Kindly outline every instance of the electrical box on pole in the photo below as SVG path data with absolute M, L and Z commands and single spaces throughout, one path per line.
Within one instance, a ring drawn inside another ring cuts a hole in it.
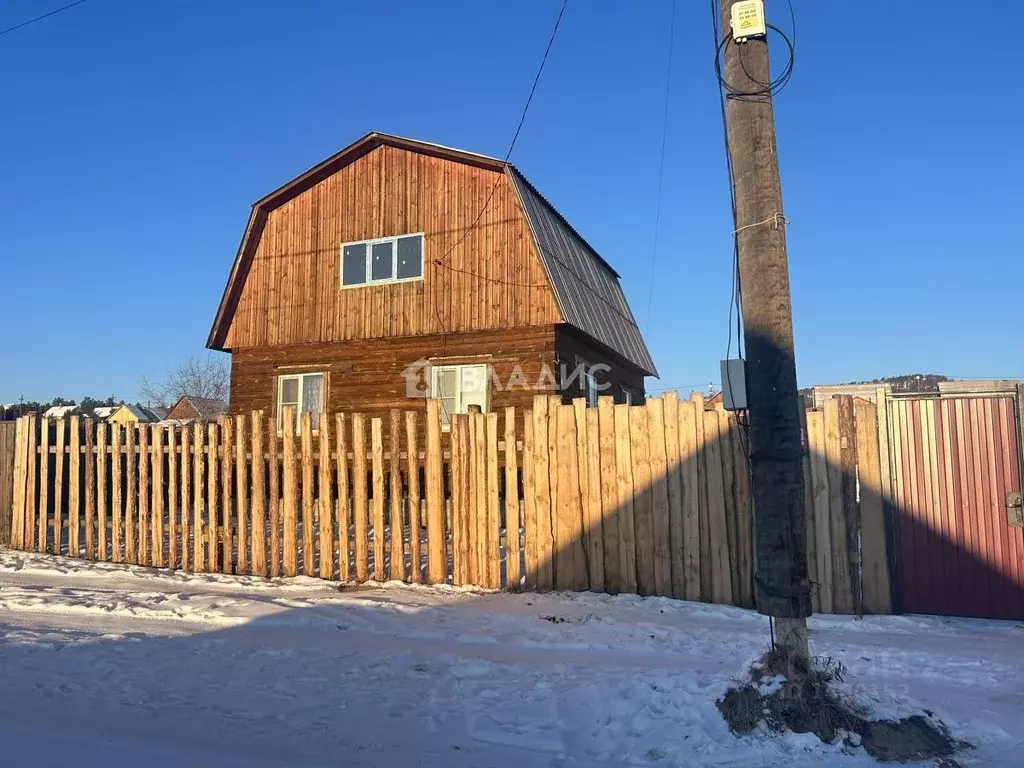
M 721 361 L 721 382 L 723 397 L 723 406 L 725 410 L 730 411 L 743 410 L 747 408 L 747 403 L 745 377 L 745 364 L 743 359 L 729 359 Z
M 766 36 L 766 24 L 763 0 L 742 0 L 733 4 L 730 10 L 730 17 L 733 39 L 737 42 L 744 42 L 748 39 Z

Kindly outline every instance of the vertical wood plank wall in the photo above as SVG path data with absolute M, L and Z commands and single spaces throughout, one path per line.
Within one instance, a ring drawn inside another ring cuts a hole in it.
M 137 427 L 73 419 L 66 423 L 23 417 L 15 427 L 12 539 L 15 548 L 188 570 L 273 576 L 303 574 L 348 581 L 391 580 L 470 584 L 488 588 L 630 592 L 746 606 L 754 606 L 753 521 L 746 431 L 736 415 L 708 405 L 699 394 L 685 401 L 670 393 L 639 406 L 616 405 L 603 396 L 595 409 L 538 395 L 531 409 L 456 416 L 443 440 L 438 401 L 428 401 L 425 430 L 418 429 L 423 412 L 390 412 L 388 420 L 356 414 L 285 414 L 283 432 L 261 411 L 206 425 Z M 857 613 L 890 611 L 881 438 L 888 431 L 873 404 L 838 400 L 807 414 L 807 532 L 814 610 Z

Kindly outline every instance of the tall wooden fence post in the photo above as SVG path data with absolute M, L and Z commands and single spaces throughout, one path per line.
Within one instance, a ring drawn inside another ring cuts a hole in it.
M 366 435 L 365 420 L 362 413 L 352 414 L 353 454 L 352 491 L 353 503 L 354 567 L 356 582 L 365 582 L 368 578 L 368 542 L 366 446 Z
M 62 554 L 63 538 L 63 518 L 65 510 L 65 495 L 66 489 L 64 481 L 65 468 L 67 464 L 66 457 L 66 437 L 67 425 L 64 419 L 57 419 L 55 423 L 55 442 L 56 446 L 55 463 L 54 506 L 54 519 L 53 552 L 58 555 Z
M 330 425 L 328 413 L 321 413 L 319 417 L 319 464 L 318 495 L 319 551 L 318 575 L 324 579 L 332 579 L 334 575 L 334 514 L 332 502 L 332 479 Z
M 312 414 L 307 411 L 301 414 L 301 456 L 302 544 L 303 549 L 302 558 L 304 575 L 311 576 L 315 575 L 314 560 L 315 553 L 314 532 L 314 520 L 315 510 L 312 437 Z
M 402 492 L 400 452 L 401 444 L 401 415 L 399 409 L 390 409 L 389 414 L 389 446 L 390 452 L 389 475 L 389 490 L 390 570 L 389 578 L 393 580 L 405 580 L 404 532 L 402 506 Z
M 251 572 L 249 558 L 249 523 L 253 511 L 249 500 L 249 479 L 247 470 L 249 442 L 246 435 L 246 417 L 239 413 L 235 418 L 234 451 L 235 497 L 235 551 L 236 573 L 247 574 Z M 226 539 L 230 548 L 231 539 L 230 530 Z M 253 454 L 253 464 L 255 472 L 256 456 Z M 261 529 L 260 536 L 264 535 Z
M 382 420 L 378 417 L 372 417 L 371 422 L 371 463 L 372 485 L 372 515 L 374 580 L 381 582 L 385 580 L 385 509 L 383 467 L 383 451 Z
M 36 549 L 40 552 L 47 552 L 49 495 L 50 435 L 51 424 L 49 419 L 43 418 L 40 423 L 40 449 L 38 493 L 39 491 L 38 510 L 37 537 Z M 59 509 L 59 504 L 55 504 L 55 509 Z
M 295 449 L 295 430 L 296 420 L 294 406 L 284 407 L 282 416 L 283 446 L 282 458 L 283 466 L 283 541 L 283 571 L 285 576 L 294 576 L 298 574 L 297 515 L 297 487 Z
M 422 579 L 421 544 L 421 524 L 419 462 L 417 435 L 418 428 L 416 411 L 406 411 L 406 435 L 407 457 L 408 495 L 408 510 L 410 533 L 410 560 L 411 564 L 410 579 L 411 583 L 420 583 Z
M 505 449 L 505 514 L 506 562 L 506 588 L 511 591 L 519 590 L 521 584 L 520 519 L 519 483 L 518 476 L 516 422 L 516 412 L 514 407 L 507 407 L 505 411 L 504 433 Z
M 338 502 L 336 514 L 339 544 L 339 579 L 343 582 L 350 581 L 350 520 L 349 505 L 350 491 L 346 418 L 344 414 L 338 413 L 336 417 L 335 437 L 337 458 L 336 469 Z
M 16 422 L 14 474 L 13 503 L 10 538 L 12 548 L 21 550 L 24 546 L 24 523 L 25 509 L 27 452 L 26 417 L 19 417 Z
M 432 584 L 442 584 L 446 582 L 447 565 L 445 543 L 442 472 L 440 406 L 439 399 L 427 399 L 427 430 L 426 483 L 428 555 L 428 582 Z
M 251 418 L 252 487 L 252 540 L 251 559 L 253 576 L 267 576 L 266 549 L 267 530 L 266 523 L 266 489 L 265 480 L 266 474 L 263 445 L 263 436 L 264 428 L 262 412 L 252 411 Z M 270 439 L 276 442 L 276 437 L 271 434 Z M 276 467 L 271 465 L 271 471 L 276 471 Z
M 25 500 L 24 527 L 23 546 L 27 550 L 35 549 L 37 540 L 36 531 L 37 526 L 38 482 L 39 453 L 38 444 L 39 418 L 36 414 L 31 414 L 27 417 L 28 421 L 27 436 L 28 444 L 26 472 L 27 476 Z

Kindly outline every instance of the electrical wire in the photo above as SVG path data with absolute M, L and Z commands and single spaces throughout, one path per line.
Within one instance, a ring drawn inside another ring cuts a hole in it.
M 733 316 L 735 310 L 738 357 L 742 357 L 742 314 L 739 269 L 738 264 L 739 260 L 737 211 L 736 206 L 734 168 L 728 138 L 726 99 L 724 87 L 719 77 L 719 97 L 730 201 L 732 219 L 734 223 L 731 289 L 727 326 L 728 334 L 725 360 L 730 359 L 732 346 Z M 716 47 L 716 70 L 718 62 L 718 43 L 720 36 L 717 0 L 710 0 L 713 35 Z M 726 373 L 728 386 L 732 391 L 732 385 L 729 368 L 727 366 Z
M 656 393 L 698 387 L 702 388 L 706 386 L 707 382 L 699 382 L 697 383 L 683 384 L 648 390 L 649 393 Z
M 503 163 L 507 166 L 510 158 L 520 134 L 537 88 L 538 84 L 551 50 L 569 0 L 563 0 L 553 28 L 518 123 L 517 127 L 504 158 Z M 496 179 L 481 208 L 472 223 L 449 249 L 439 258 L 433 262 L 442 268 L 458 271 L 446 262 L 451 253 L 459 246 L 468 235 L 471 230 L 475 229 L 488 207 L 504 175 L 499 174 Z M 433 302 L 435 317 L 442 330 L 442 349 L 446 347 L 447 330 L 437 306 L 438 302 Z M 483 279 L 491 279 L 466 271 L 464 273 Z
M 75 1 L 46 13 L 13 26 L 0 30 L 0 36 L 4 35 L 32 24 L 86 2 L 86 0 L 77 0 Z
M 507 165 L 523 127 L 540 79 L 551 50 L 567 5 L 569 0 L 563 0 L 560 9 L 522 112 L 515 132 L 503 160 L 503 164 Z M 477 215 L 470 226 L 466 229 L 456 242 L 435 262 L 444 267 L 448 266 L 443 263 L 468 235 L 471 230 L 475 229 L 486 210 L 503 178 L 500 174 L 496 180 Z M 477 275 L 483 279 L 488 278 Z
M 659 169 L 652 255 L 650 273 L 650 282 L 645 329 L 645 333 L 649 333 L 651 320 L 655 280 L 655 269 L 659 236 L 666 148 L 669 117 L 671 82 L 671 77 L 675 32 L 676 0 L 672 0 L 669 30 L 669 36 L 662 131 L 659 164 Z
M 774 25 L 766 24 L 766 30 L 770 30 L 781 36 L 788 49 L 787 62 L 778 76 L 766 82 L 754 77 L 747 68 L 743 53 L 744 45 L 735 42 L 730 34 L 721 35 L 716 8 L 713 7 L 716 48 L 714 69 L 721 88 L 726 92 L 726 98 L 742 101 L 765 102 L 782 91 L 789 83 L 794 69 L 797 34 L 795 14 L 792 0 L 788 0 L 791 24 L 791 37 Z M 729 45 L 738 45 L 737 59 L 744 74 L 758 88 L 755 90 L 744 90 L 731 85 L 724 76 L 722 71 L 724 52 Z
M 731 35 L 727 35 L 718 42 L 715 60 L 715 72 L 720 84 L 727 94 L 727 98 L 743 101 L 764 102 L 781 92 L 787 85 L 792 75 L 794 65 L 795 51 L 794 44 L 789 37 L 776 26 L 767 23 L 766 27 L 780 35 L 788 47 L 789 55 L 786 65 L 777 77 L 768 82 L 760 81 L 749 73 L 743 58 L 743 44 L 739 44 L 734 41 Z M 739 51 L 738 60 L 743 71 L 747 78 L 757 86 L 757 90 L 745 90 L 734 86 L 727 81 L 722 72 L 722 65 L 723 53 L 729 45 L 738 45 Z

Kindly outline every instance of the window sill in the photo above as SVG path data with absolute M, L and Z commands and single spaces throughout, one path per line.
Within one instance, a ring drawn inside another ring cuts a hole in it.
M 340 290 L 349 290 L 407 283 L 418 282 L 425 280 L 423 276 L 418 277 L 387 279 L 379 280 L 350 285 L 340 284 Z

